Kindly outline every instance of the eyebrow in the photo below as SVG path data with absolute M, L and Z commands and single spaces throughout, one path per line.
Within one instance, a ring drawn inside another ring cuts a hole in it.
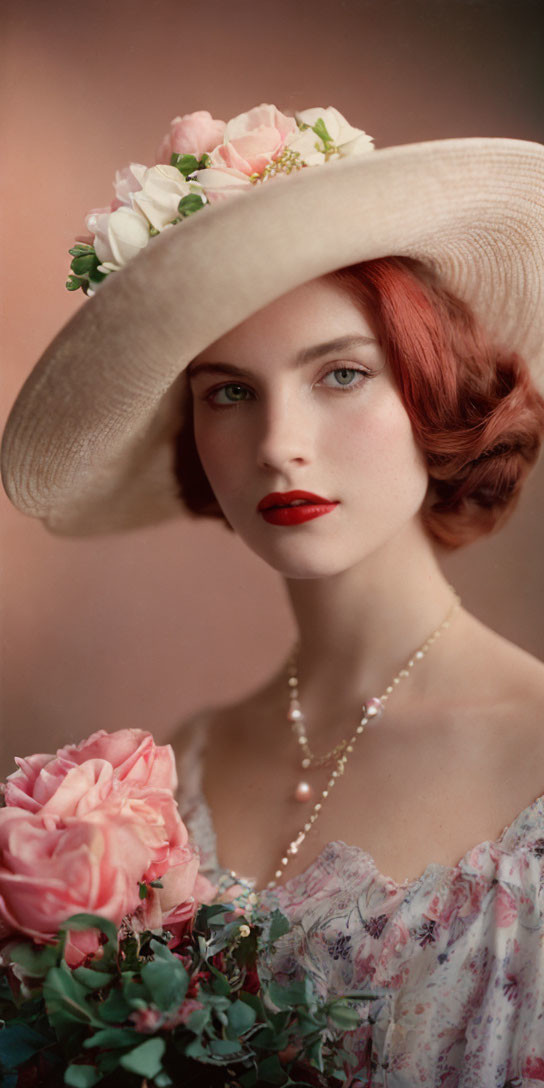
M 300 351 L 295 357 L 295 365 L 300 366 L 330 354 L 370 344 L 377 344 L 377 339 L 368 336 L 356 335 L 348 335 L 319 344 L 313 345 Z M 251 372 L 226 363 L 191 362 L 187 368 L 187 374 L 189 378 L 201 374 L 208 373 L 233 374 L 250 378 Z

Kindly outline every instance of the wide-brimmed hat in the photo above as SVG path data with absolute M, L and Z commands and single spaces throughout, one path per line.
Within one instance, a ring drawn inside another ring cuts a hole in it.
M 267 180 L 202 209 L 156 237 L 131 260 L 107 278 L 54 339 L 28 377 L 12 409 L 2 441 L 2 477 L 9 498 L 23 513 L 41 518 L 51 531 L 72 536 L 116 532 L 161 521 L 184 512 L 174 469 L 174 441 L 181 424 L 185 367 L 200 351 L 261 308 L 301 284 L 339 268 L 375 258 L 395 255 L 416 258 L 434 267 L 444 285 L 469 304 L 494 343 L 519 353 L 530 366 L 537 387 L 544 392 L 544 145 L 515 139 L 470 137 L 390 147 L 333 159 Z

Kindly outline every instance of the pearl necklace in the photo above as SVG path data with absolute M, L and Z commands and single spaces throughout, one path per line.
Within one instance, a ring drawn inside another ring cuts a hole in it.
M 442 630 L 449 627 L 452 616 L 460 606 L 461 602 L 453 587 L 449 585 L 454 597 L 454 602 L 444 620 L 419 648 L 412 655 L 406 664 L 393 679 L 380 697 L 372 697 L 363 704 L 361 721 L 349 741 L 344 740 L 323 757 L 316 757 L 310 750 L 304 724 L 304 718 L 298 698 L 298 679 L 296 665 L 296 651 L 291 657 L 288 667 L 289 707 L 287 716 L 303 752 L 302 767 L 306 769 L 312 766 L 324 766 L 334 758 L 337 765 L 303 827 L 294 840 L 290 843 L 272 880 L 267 884 L 267 888 L 274 888 L 277 880 L 282 876 L 291 857 L 295 856 L 318 817 L 326 800 L 339 778 L 343 775 L 348 758 L 353 751 L 356 742 L 367 726 L 372 726 L 380 720 L 387 700 L 402 678 L 408 677 L 416 662 L 422 660 L 430 647 L 441 635 Z M 295 799 L 299 801 L 309 800 L 312 796 L 312 787 L 306 782 L 300 781 L 295 788 Z

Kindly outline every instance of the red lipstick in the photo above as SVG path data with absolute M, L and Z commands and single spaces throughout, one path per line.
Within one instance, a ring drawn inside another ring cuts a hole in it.
M 295 490 L 284 493 L 274 492 L 264 497 L 259 503 L 257 509 L 268 523 L 280 526 L 293 526 L 321 516 L 334 510 L 338 503 L 309 492 L 301 490 Z

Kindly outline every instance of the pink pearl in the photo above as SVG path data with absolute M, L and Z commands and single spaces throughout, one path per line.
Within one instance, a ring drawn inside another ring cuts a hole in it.
M 297 784 L 295 791 L 295 799 L 300 802 L 304 802 L 309 800 L 312 796 L 312 788 L 309 783 L 302 781 Z
M 364 709 L 364 716 L 368 718 L 368 725 L 372 725 L 379 720 L 383 713 L 384 708 L 380 699 L 376 697 L 371 697 L 366 703 Z

